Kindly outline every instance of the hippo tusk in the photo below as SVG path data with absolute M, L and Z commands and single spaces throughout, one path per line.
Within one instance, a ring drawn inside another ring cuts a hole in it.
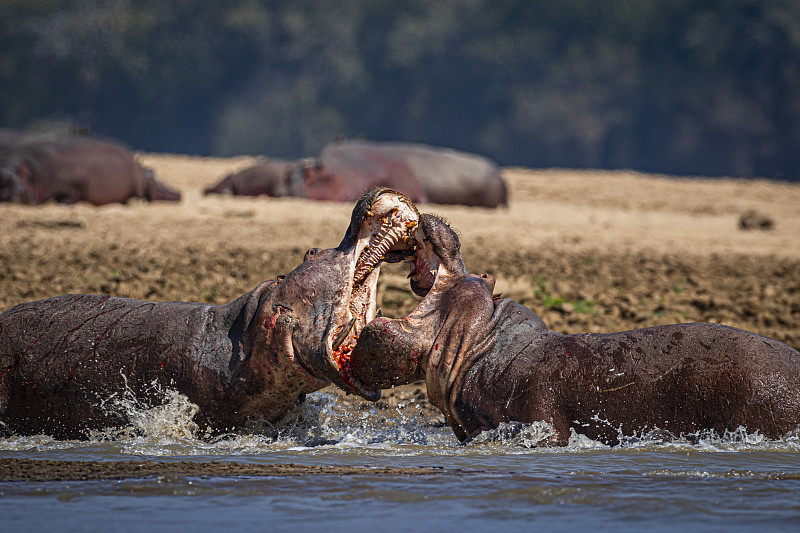
M 356 319 L 354 316 L 350 320 L 340 332 L 334 341 L 332 345 L 332 350 L 334 351 L 338 350 L 340 346 L 347 336 L 351 330 L 355 323 Z

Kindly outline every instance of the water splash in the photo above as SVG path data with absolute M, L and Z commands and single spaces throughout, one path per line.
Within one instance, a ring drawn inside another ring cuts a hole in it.
M 198 437 L 199 427 L 193 419 L 199 411 L 199 407 L 182 394 L 172 389 L 162 387 L 157 379 L 151 382 L 143 395 L 137 395 L 128 387 L 127 380 L 123 374 L 125 385 L 122 395 L 114 395 L 102 402 L 101 407 L 106 411 L 128 421 L 128 425 L 95 431 L 88 431 L 89 439 L 94 441 L 128 439 L 139 437 L 154 439 L 193 439 Z
M 497 428 L 482 432 L 469 442 L 469 446 L 488 446 L 554 450 L 572 452 L 589 450 L 612 449 L 634 449 L 660 451 L 689 450 L 703 452 L 716 452 L 758 450 L 800 451 L 800 427 L 778 439 L 770 439 L 757 430 L 752 432 L 741 426 L 732 430 L 725 430 L 721 435 L 713 430 L 701 430 L 687 434 L 676 435 L 658 428 L 644 430 L 632 435 L 624 435 L 620 429 L 617 436 L 619 444 L 612 446 L 590 438 L 571 427 L 567 446 L 555 447 L 553 443 L 556 435 L 554 427 L 546 422 L 521 423 L 513 421 L 508 423 L 500 423 Z
M 657 428 L 626 436 L 619 434 L 620 444 L 611 447 L 572 429 L 567 446 L 553 447 L 554 427 L 546 422 L 527 424 L 511 422 L 480 434 L 466 446 L 460 446 L 449 428 L 426 418 L 414 399 L 399 402 L 396 406 L 343 401 L 338 393 L 322 391 L 308 395 L 305 401 L 276 424 L 256 419 L 245 428 L 232 433 L 214 436 L 202 432 L 194 420 L 199 410 L 186 396 L 153 382 L 145 395 L 150 401 L 143 401 L 128 389 L 104 402 L 104 408 L 111 410 L 127 421 L 124 426 L 92 432 L 86 441 L 60 441 L 44 435 L 28 437 L 12 436 L 0 440 L 0 450 L 15 452 L 34 452 L 57 453 L 61 450 L 82 454 L 103 449 L 114 455 L 175 456 L 216 456 L 259 455 L 275 452 L 304 454 L 336 453 L 377 454 L 391 456 L 436 455 L 465 455 L 493 453 L 528 453 L 590 452 L 597 450 L 626 450 L 665 452 L 722 452 L 755 450 L 800 451 L 800 429 L 777 440 L 770 440 L 758 432 L 750 432 L 741 427 L 718 435 L 712 431 L 700 431 L 692 434 L 676 436 Z
M 127 422 L 122 426 L 87 432 L 88 441 L 59 441 L 44 435 L 29 437 L 14 436 L 0 440 L 0 450 L 54 451 L 59 449 L 76 450 L 102 445 L 115 453 L 126 455 L 166 456 L 199 455 L 244 455 L 324 447 L 341 449 L 364 448 L 388 450 L 405 445 L 426 446 L 436 443 L 436 434 L 419 410 L 413 408 L 414 401 L 404 402 L 395 407 L 384 406 L 380 409 L 368 403 L 355 407 L 339 400 L 339 396 L 328 392 L 319 392 L 308 395 L 306 400 L 277 423 L 270 423 L 264 420 L 253 420 L 245 427 L 235 432 L 216 436 L 202 432 L 194 419 L 200 409 L 184 395 L 152 381 L 145 394 L 136 394 L 126 386 L 123 391 L 103 401 L 102 408 Z M 454 441 L 447 430 L 444 440 Z
M 527 448 L 548 447 L 552 445 L 557 433 L 552 424 L 542 421 L 526 424 L 512 421 L 508 423 L 503 422 L 495 429 L 482 432 L 469 442 L 470 446 L 492 445 L 503 445 Z
M 308 396 L 304 403 L 277 424 L 261 429 L 261 433 L 272 437 L 275 441 L 299 447 L 312 447 L 322 445 L 355 446 L 386 444 L 401 445 L 405 444 L 428 445 L 429 438 L 424 417 L 404 404 L 395 408 L 390 407 L 379 409 L 373 406 L 357 409 L 341 404 L 333 393 L 318 392 Z

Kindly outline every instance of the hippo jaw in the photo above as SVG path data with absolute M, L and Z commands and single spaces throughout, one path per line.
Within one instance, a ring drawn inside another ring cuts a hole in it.
M 425 377 L 426 369 L 437 336 L 451 305 L 460 305 L 449 301 L 451 290 L 460 286 L 460 281 L 473 277 L 468 274 L 460 255 L 460 244 L 457 236 L 443 220 L 423 213 L 415 237 L 418 246 L 412 263 L 410 275 L 412 290 L 425 297 L 406 318 L 394 319 L 378 317 L 364 328 L 352 354 L 351 366 L 356 379 L 374 387 L 385 388 L 410 382 Z
M 342 388 L 374 401 L 380 398 L 380 390 L 367 388 L 351 374 L 350 357 L 363 328 L 377 317 L 377 285 L 381 262 L 386 261 L 396 261 L 411 255 L 416 244 L 414 238 L 419 219 L 419 214 L 411 201 L 401 194 L 388 189 L 379 189 L 370 207 L 365 212 L 358 230 L 351 226 L 351 233 L 356 233 L 351 276 L 340 312 L 326 340 L 329 364 L 338 372 L 331 378 L 333 382 Z
M 287 352 L 286 356 L 314 376 L 332 382 L 347 392 L 355 393 L 373 401 L 380 398 L 380 390 L 368 388 L 352 377 L 349 366 L 350 354 L 364 326 L 377 316 L 377 284 L 381 261 L 397 261 L 413 254 L 413 237 L 419 218 L 416 208 L 405 196 L 389 189 L 374 189 L 360 199 L 353 211 L 350 227 L 340 245 L 336 249 L 310 250 L 306 255 L 306 260 L 279 283 L 270 296 L 271 306 L 263 306 L 268 316 L 260 322 L 267 323 L 277 307 L 288 311 L 293 322 L 290 343 L 282 343 Z
M 445 286 L 449 286 L 455 277 L 468 275 L 460 253 L 460 242 L 456 233 L 445 221 L 435 215 L 423 214 L 420 218 L 420 224 L 415 234 L 417 244 L 409 276 L 412 290 L 419 296 L 427 297 L 432 290 L 435 295 L 441 293 Z M 419 307 L 426 308 L 422 303 L 427 303 L 424 298 Z

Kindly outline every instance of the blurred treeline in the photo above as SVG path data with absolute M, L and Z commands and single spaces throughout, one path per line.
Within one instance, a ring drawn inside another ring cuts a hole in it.
M 286 0 L 0 0 L 0 126 L 25 127 L 42 120 L 69 120 L 123 140 L 141 150 L 226 155 L 250 153 L 293 158 L 317 153 L 322 144 L 341 136 L 430 143 L 483 153 L 505 165 L 624 168 L 685 174 L 759 176 L 797 179 L 800 174 L 800 0 Z

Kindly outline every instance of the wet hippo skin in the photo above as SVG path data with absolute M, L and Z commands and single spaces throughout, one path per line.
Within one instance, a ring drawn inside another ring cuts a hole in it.
M 364 329 L 349 361 L 355 378 L 365 385 L 384 388 L 425 378 L 430 400 L 444 413 L 460 440 L 465 441 L 504 422 L 549 422 L 555 430 L 553 442 L 566 445 L 573 431 L 613 445 L 623 436 L 639 436 L 655 430 L 667 435 L 693 434 L 702 430 L 713 430 L 719 434 L 742 427 L 776 439 L 800 426 L 800 352 L 771 338 L 723 325 L 704 323 L 679 324 L 607 334 L 588 333 L 567 335 L 551 331 L 533 311 L 509 299 L 493 297 L 494 280 L 490 275 L 478 276 L 467 273 L 460 256 L 457 236 L 440 220 L 423 214 L 419 230 L 425 233 L 411 281 L 425 279 L 426 296 L 409 316 L 401 319 L 377 318 Z
M 408 254 L 408 236 L 417 223 L 417 210 L 405 196 L 387 189 L 376 189 L 366 194 L 356 205 L 343 240 L 337 248 L 308 250 L 304 262 L 287 275 L 261 284 L 251 292 L 224 306 L 189 302 L 149 302 L 104 295 L 66 295 L 19 305 L 0 315 L 0 420 L 8 431 L 25 434 L 44 433 L 60 438 L 81 438 L 87 431 L 125 423 L 125 414 L 111 407 L 124 394 L 132 395 L 142 406 L 161 405 L 164 389 L 177 390 L 200 408 L 195 421 L 214 433 L 233 430 L 259 418 L 270 423 L 280 418 L 308 394 L 332 382 L 360 395 L 377 398 L 380 392 L 351 385 L 335 355 L 338 345 L 352 344 L 365 324 L 376 316 L 375 299 L 380 263 L 394 254 Z

